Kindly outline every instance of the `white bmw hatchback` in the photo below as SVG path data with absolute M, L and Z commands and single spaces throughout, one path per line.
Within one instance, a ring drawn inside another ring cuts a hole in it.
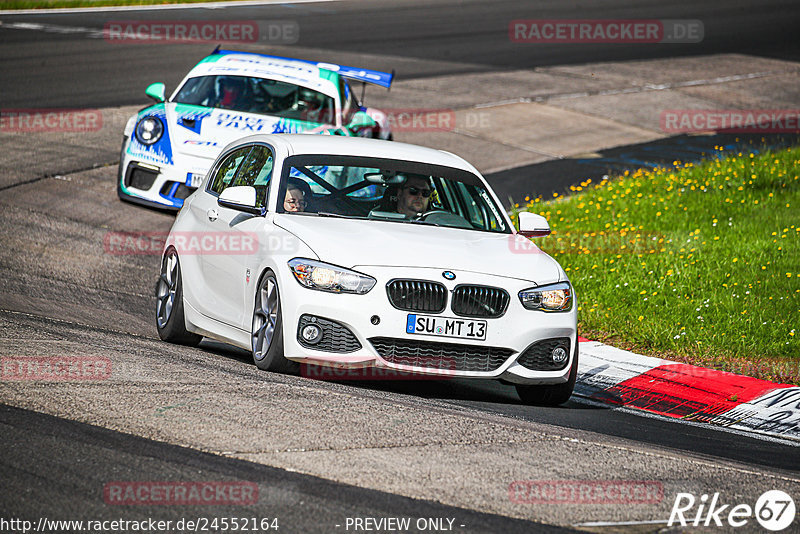
M 454 154 L 412 145 L 371 139 L 278 134 L 246 137 L 224 148 L 198 190 L 187 198 L 167 238 L 157 290 L 156 323 L 162 340 L 196 345 L 204 336 L 248 349 L 260 369 L 293 373 L 302 364 L 342 367 L 375 367 L 429 376 L 497 379 L 514 384 L 522 400 L 534 404 L 561 404 L 570 397 L 576 379 L 578 354 L 576 296 L 562 267 L 527 238 L 550 234 L 545 218 L 522 212 L 518 232 L 487 183 L 475 168 Z

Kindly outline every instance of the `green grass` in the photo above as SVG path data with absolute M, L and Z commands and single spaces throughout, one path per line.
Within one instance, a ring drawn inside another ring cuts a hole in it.
M 5 10 L 28 9 L 42 9 L 65 8 L 121 6 L 150 5 L 177 4 L 185 4 L 207 2 L 211 0 L 2 0 L 0 3 L 0 11 Z M 212 0 L 215 1 L 233 1 L 231 0 Z
M 579 328 L 582 335 L 648 354 L 781 382 L 800 384 L 800 169 L 800 148 L 760 154 L 742 154 L 697 165 L 676 163 L 675 169 L 641 170 L 597 184 L 587 181 L 573 188 L 574 194 L 546 200 L 539 198 L 513 210 L 512 216 L 522 209 L 546 216 L 554 233 L 535 242 L 556 258 L 566 270 L 575 288 L 579 305 Z

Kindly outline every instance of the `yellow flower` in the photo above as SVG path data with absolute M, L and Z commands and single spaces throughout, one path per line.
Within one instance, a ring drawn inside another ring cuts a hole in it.
M 638 318 L 639 321 L 641 321 L 645 318 L 644 317 L 640 315 Z

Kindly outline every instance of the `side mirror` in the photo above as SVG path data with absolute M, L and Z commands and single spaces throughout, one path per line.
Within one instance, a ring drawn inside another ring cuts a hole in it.
M 165 84 L 160 82 L 156 82 L 148 86 L 145 90 L 145 94 L 149 97 L 154 100 L 158 103 L 163 103 L 165 100 Z
M 218 198 L 217 202 L 220 206 L 239 211 L 255 215 L 264 216 L 266 213 L 266 208 L 256 206 L 256 191 L 254 187 L 250 186 L 235 186 L 224 189 Z
M 519 233 L 526 237 L 541 237 L 549 235 L 551 232 L 548 221 L 543 216 L 528 212 L 521 212 L 517 215 L 519 216 Z
M 378 123 L 365 111 L 357 111 L 350 122 L 346 127 L 358 136 L 363 136 L 361 132 L 369 131 L 371 132 L 379 127 Z

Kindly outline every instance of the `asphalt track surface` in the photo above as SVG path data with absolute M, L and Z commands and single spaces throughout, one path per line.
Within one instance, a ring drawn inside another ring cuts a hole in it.
M 190 518 L 207 517 L 256 517 L 258 521 L 279 517 L 277 532 L 329 533 L 342 530 L 347 517 L 405 517 L 455 518 L 454 529 L 463 532 L 571 532 L 569 529 L 451 507 L 350 486 L 248 462 L 218 456 L 15 408 L 0 405 L 0 444 L 5 452 L 2 464 L 4 487 L 0 500 L 4 516 L 13 511 L 13 517 L 37 523 L 39 518 L 77 518 L 76 509 L 80 510 L 81 516 L 99 520 L 115 520 L 123 514 L 113 506 L 104 506 L 97 491 L 109 480 L 162 480 L 166 472 L 174 480 L 246 480 L 257 484 L 258 504 L 243 514 L 238 506 L 192 506 Z M 134 513 L 124 513 L 126 520 L 178 521 L 188 516 L 183 506 L 140 506 Z M 81 466 L 88 470 L 78 474 L 72 470 Z
M 285 18 L 301 22 L 300 48 L 328 50 L 330 61 L 348 62 L 367 53 L 375 69 L 399 69 L 398 79 L 565 64 L 726 52 L 738 52 L 783 59 L 800 60 L 800 43 L 796 36 L 800 13 L 798 2 L 655 2 L 555 3 L 507 2 L 461 2 L 442 1 L 430 6 L 422 2 L 344 2 L 227 9 L 223 11 L 191 10 L 134 13 L 2 16 L 0 20 L 101 29 L 107 20 L 173 19 L 196 20 L 212 16 L 232 20 Z M 149 295 L 158 267 L 157 257 L 103 258 L 100 270 L 80 247 L 104 229 L 168 230 L 169 216 L 117 203 L 111 186 L 87 179 L 93 194 L 65 199 L 63 184 L 46 178 L 40 182 L 4 188 L 1 201 L 7 212 L 0 229 L 12 253 L 0 255 L 4 354 L 20 348 L 16 341 L 44 337 L 59 343 L 126 347 L 172 358 L 176 353 L 188 376 L 201 376 L 206 368 L 222 365 L 231 379 L 243 377 L 250 386 L 271 378 L 252 378 L 252 366 L 245 353 L 210 342 L 194 349 L 160 346 L 152 322 L 153 299 Z M 348 516 L 456 516 L 472 532 L 519 532 L 557 530 L 551 527 L 365 489 L 220 456 L 5 405 L 0 410 L 2 457 L 0 472 L 5 485 L 0 502 L 3 515 L 68 517 L 76 509 L 99 518 L 117 513 L 104 506 L 96 490 L 107 480 L 183 479 L 248 479 L 259 484 L 264 508 L 257 511 L 267 516 L 279 506 L 289 532 L 331 532 L 331 521 Z M 593 405 L 576 398 L 560 408 L 534 408 L 521 405 L 511 387 L 496 383 L 451 381 L 341 384 L 314 382 L 315 389 L 381 398 L 390 403 L 425 407 L 434 404 L 558 428 L 573 437 L 586 433 L 613 444 L 628 444 L 714 463 L 763 469 L 797 479 L 800 459 L 797 446 Z M 187 65 L 208 53 L 208 45 L 115 45 L 63 33 L 11 30 L 0 27 L 0 101 L 3 107 L 104 107 L 141 103 L 142 71 L 175 87 Z M 677 45 L 638 47 L 615 45 L 508 48 L 508 20 L 531 18 L 574 18 L 577 9 L 581 18 L 703 19 L 707 38 L 701 47 Z M 42 248 L 63 234 L 75 257 L 46 254 Z M 162 508 L 125 511 L 136 516 L 174 518 L 186 512 Z M 27 250 L 18 243 L 23 240 L 37 245 Z M 304 507 L 286 505 L 300 500 Z
M 602 2 L 501 0 L 489 2 L 477 0 L 425 2 L 420 0 L 377 1 L 363 2 L 348 1 L 313 4 L 284 4 L 255 7 L 234 7 L 221 10 L 198 9 L 49 15 L 45 14 L 1 16 L 4 22 L 25 22 L 101 30 L 108 21 L 157 20 L 297 21 L 300 29 L 299 41 L 288 47 L 273 47 L 279 51 L 293 51 L 296 57 L 314 59 L 319 55 L 303 49 L 324 50 L 328 61 L 345 63 L 362 54 L 369 55 L 372 69 L 398 71 L 398 80 L 438 75 L 498 71 L 584 63 L 726 53 L 741 53 L 773 58 L 797 60 L 800 56 L 800 44 L 796 32 L 800 19 L 800 5 L 792 0 L 736 1 L 727 2 L 705 1 L 614 0 Z M 209 53 L 209 44 L 191 45 L 114 44 L 67 33 L 0 30 L 0 37 L 4 52 L 0 58 L 0 101 L 5 108 L 32 106 L 109 107 L 141 102 L 142 74 L 173 87 L 181 80 L 187 67 Z M 509 41 L 509 21 L 520 19 L 576 19 L 702 19 L 705 36 L 701 44 L 654 44 L 642 47 L 622 44 L 542 44 L 520 48 Z

